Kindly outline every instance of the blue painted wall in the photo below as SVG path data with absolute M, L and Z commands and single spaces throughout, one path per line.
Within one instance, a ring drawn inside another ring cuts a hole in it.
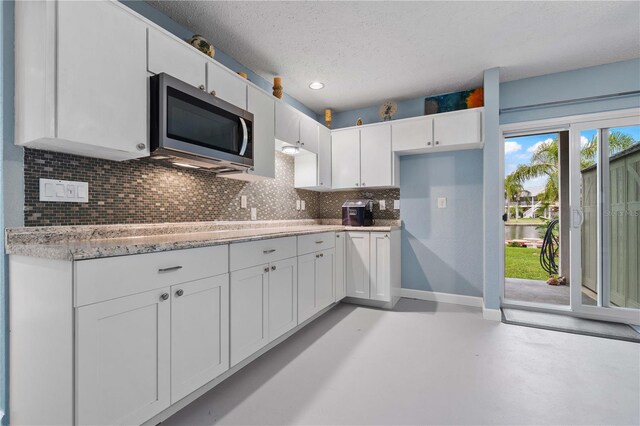
M 630 60 L 564 72 L 551 74 L 503 83 L 500 84 L 500 109 L 504 109 L 544 103 L 586 98 L 640 90 L 640 59 Z M 525 110 L 501 113 L 500 124 L 519 122 L 623 109 L 640 106 L 640 94 L 630 96 L 611 98 L 602 100 L 577 102 L 567 105 L 537 108 Z
M 378 115 L 379 105 L 360 109 L 341 112 L 334 112 L 332 115 L 332 128 L 334 129 L 355 126 L 357 119 L 362 117 L 364 125 L 383 121 Z M 394 120 L 418 116 L 424 114 L 424 102 L 425 96 L 421 97 L 397 102 L 398 106 L 398 110 L 396 114 L 393 118 Z M 317 121 L 324 122 L 324 115 L 319 115 Z
M 483 163 L 482 149 L 456 152 L 415 155 L 400 157 L 400 184 L 402 231 L 402 287 L 406 288 L 481 297 L 483 293 L 483 230 L 482 223 L 483 207 L 482 178 Z M 437 197 L 447 197 L 446 209 L 437 209 Z
M 137 0 L 119 0 L 124 4 L 141 15 L 155 23 L 183 40 L 189 39 L 194 33 L 193 31 L 171 19 L 169 17 L 145 2 Z M 215 60 L 232 70 L 246 72 L 249 80 L 270 94 L 272 91 L 273 83 L 266 80 L 216 47 Z M 299 101 L 285 93 L 283 100 L 288 103 L 300 111 L 317 120 L 317 114 Z M 286 84 L 286 76 L 283 76 L 284 80 Z M 320 122 L 324 122 L 323 116 Z

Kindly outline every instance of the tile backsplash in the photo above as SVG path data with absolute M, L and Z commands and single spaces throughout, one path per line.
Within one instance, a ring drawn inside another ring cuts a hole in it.
M 381 213 L 376 205 L 373 216 L 382 219 L 399 219 L 399 210 L 393 210 L 393 199 L 399 199 L 399 189 L 383 190 L 335 192 L 322 193 L 294 188 L 294 166 L 293 157 L 276 152 L 276 178 L 257 182 L 247 182 L 218 177 L 209 172 L 168 167 L 154 163 L 150 160 L 135 160 L 119 162 L 25 148 L 24 155 L 25 199 L 24 214 L 25 226 L 41 226 L 181 222 L 224 220 L 250 220 L 250 207 L 257 207 L 257 220 L 275 220 L 335 218 L 341 217 L 341 203 L 348 198 L 361 198 L 386 199 L 388 209 Z M 39 178 L 89 182 L 89 203 L 56 203 L 39 201 Z M 305 200 L 306 210 L 296 210 L 297 199 Z M 243 194 L 247 196 L 247 209 L 240 208 L 240 198 Z

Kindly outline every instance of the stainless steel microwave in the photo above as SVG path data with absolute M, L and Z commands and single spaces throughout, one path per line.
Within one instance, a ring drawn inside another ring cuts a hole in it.
M 200 89 L 164 73 L 150 77 L 150 153 L 152 159 L 171 163 L 177 166 L 208 169 L 218 173 L 245 171 L 253 166 L 253 114 L 220 99 Z

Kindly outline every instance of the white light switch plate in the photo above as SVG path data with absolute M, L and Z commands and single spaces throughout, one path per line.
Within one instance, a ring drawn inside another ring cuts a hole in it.
M 296 200 L 296 210 L 300 210 L 301 208 L 301 200 Z
M 67 202 L 88 203 L 88 182 L 82 182 L 68 181 L 49 179 L 39 179 L 39 200 L 46 202 Z
M 241 208 L 246 209 L 247 207 L 247 197 L 246 195 L 242 195 L 241 198 Z
M 439 197 L 438 200 L 438 207 L 439 209 L 443 209 L 446 208 L 447 204 L 447 200 L 446 197 Z
M 257 209 L 254 207 L 252 207 L 251 210 L 251 220 L 257 220 Z
M 304 200 L 301 200 L 301 210 L 305 210 L 306 208 L 306 204 Z
M 395 210 L 399 210 L 400 208 L 400 200 L 394 200 L 393 205 Z
M 379 200 L 379 209 L 382 210 L 386 210 L 386 201 L 384 200 Z

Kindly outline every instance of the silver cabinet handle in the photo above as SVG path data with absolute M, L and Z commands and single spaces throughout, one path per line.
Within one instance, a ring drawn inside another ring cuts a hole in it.
M 276 266 L 274 265 L 272 265 L 271 268 L 272 271 L 275 271 L 276 270 Z
M 169 272 L 179 270 L 183 268 L 182 266 L 172 266 L 174 267 L 162 268 L 158 269 L 158 272 Z
M 216 95 L 216 91 L 214 90 L 213 90 L 209 93 L 214 96 Z
M 201 85 L 200 84 L 199 89 L 204 91 L 205 90 L 205 86 L 203 85 Z
M 269 267 L 268 266 L 264 268 L 264 272 L 267 273 L 269 272 Z
M 169 298 L 169 294 L 167 293 L 163 293 L 160 297 L 161 301 L 165 301 Z
M 318 244 L 321 244 L 325 241 L 319 240 L 321 241 L 317 241 L 314 243 Z
M 268 254 L 272 253 L 276 251 L 276 249 L 267 249 L 269 250 L 265 250 L 264 249 L 263 254 Z
M 179 297 L 183 295 L 184 293 L 185 292 L 181 289 L 177 290 L 175 294 L 176 294 L 177 297 Z
M 239 153 L 240 157 L 244 155 L 248 144 L 248 132 L 246 123 L 244 119 L 243 118 L 239 118 L 243 131 L 243 136 L 242 147 Z

